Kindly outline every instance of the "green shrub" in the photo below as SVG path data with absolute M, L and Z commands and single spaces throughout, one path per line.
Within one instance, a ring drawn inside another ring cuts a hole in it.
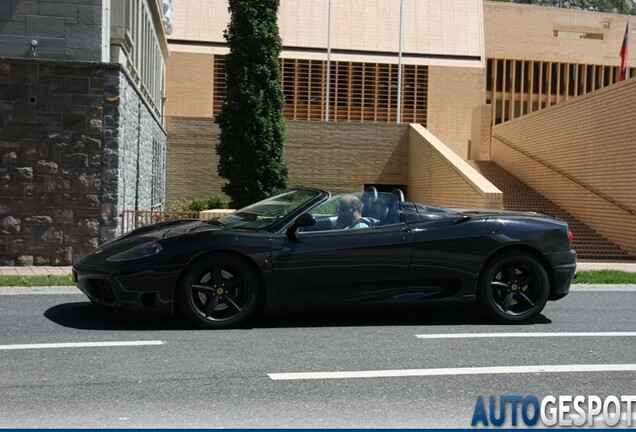
M 195 212 L 212 209 L 224 209 L 228 208 L 228 201 L 226 198 L 218 196 L 212 196 L 208 197 L 189 200 L 182 199 L 169 202 L 166 205 L 166 211 L 173 212 Z

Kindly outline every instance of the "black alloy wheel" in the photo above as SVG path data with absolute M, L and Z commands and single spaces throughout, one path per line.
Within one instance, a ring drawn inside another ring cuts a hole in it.
M 477 300 L 480 309 L 488 318 L 501 323 L 526 323 L 535 321 L 547 303 L 550 287 L 549 278 L 543 265 L 532 254 L 522 251 L 510 251 L 498 256 L 486 266 L 481 278 Z
M 253 271 L 247 263 L 239 257 L 231 254 L 221 253 L 216 253 L 198 260 L 189 267 L 179 289 L 179 305 L 186 318 L 198 327 L 216 329 L 234 327 L 244 323 L 252 314 L 256 308 L 258 293 L 258 283 Z

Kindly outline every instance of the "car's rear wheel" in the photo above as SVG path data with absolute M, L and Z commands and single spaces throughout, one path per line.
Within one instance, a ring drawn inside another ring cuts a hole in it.
M 249 265 L 241 258 L 232 254 L 224 253 L 216 253 L 200 259 L 192 264 L 187 270 L 181 282 L 178 292 L 180 309 L 189 321 L 199 327 L 214 329 L 236 327 L 244 323 L 252 314 L 256 308 L 258 295 L 258 281 Z
M 547 273 L 542 263 L 533 255 L 524 251 L 509 251 L 496 257 L 487 264 L 481 276 L 477 299 L 478 305 L 482 313 L 492 320 L 501 323 L 526 323 L 535 321 L 545 306 L 549 295 L 550 285 Z

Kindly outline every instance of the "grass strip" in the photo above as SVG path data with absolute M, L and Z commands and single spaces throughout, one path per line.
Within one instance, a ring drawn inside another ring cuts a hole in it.
M 24 287 L 47 286 L 73 286 L 74 284 L 71 275 L 60 276 L 56 275 L 38 275 L 36 276 L 0 276 L 0 286 L 20 286 Z
M 573 283 L 580 284 L 636 284 L 636 272 L 629 272 L 614 270 L 588 270 L 577 272 L 577 276 Z

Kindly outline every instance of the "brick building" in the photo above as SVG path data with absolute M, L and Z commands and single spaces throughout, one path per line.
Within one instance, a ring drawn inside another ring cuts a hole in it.
M 166 134 L 163 122 L 165 62 L 168 52 L 163 23 L 163 5 L 157 0 L 67 0 L 55 2 L 36 0 L 0 1 L 0 265 L 69 265 L 76 257 L 92 250 L 100 243 L 113 237 L 118 231 L 121 212 L 126 209 L 148 209 L 165 201 L 165 156 Z
M 400 0 L 356 1 L 282 0 L 278 21 L 283 44 L 281 67 L 287 125 L 286 157 L 292 184 L 360 190 L 368 184 L 404 187 L 409 199 L 444 205 L 464 205 L 552 211 L 568 219 L 593 250 L 583 255 L 596 258 L 631 259 L 636 255 L 636 207 L 632 192 L 636 187 L 636 132 L 628 119 L 635 116 L 632 100 L 636 97 L 634 79 L 618 83 L 619 50 L 629 16 L 476 0 Z M 168 40 L 171 53 L 167 68 L 168 198 L 196 197 L 220 193 L 223 181 L 217 177 L 215 147 L 219 132 L 213 121 L 223 102 L 225 81 L 222 62 L 227 49 L 222 33 L 228 22 L 227 2 L 220 0 L 180 0 L 175 6 L 175 30 Z M 636 49 L 629 52 L 628 65 L 636 65 Z M 598 240 L 614 252 L 595 246 Z M 494 178 L 518 182 L 513 186 Z

